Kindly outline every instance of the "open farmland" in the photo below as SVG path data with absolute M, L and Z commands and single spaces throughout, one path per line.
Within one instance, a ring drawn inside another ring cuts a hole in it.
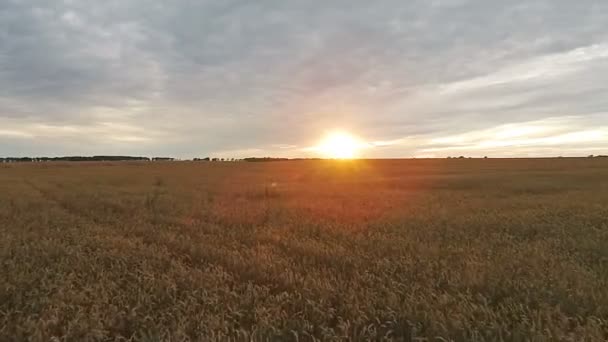
M 515 341 L 600 341 L 608 339 L 608 158 L 488 159 L 340 161 L 304 161 L 261 163 L 126 162 L 120 163 L 46 163 L 0 164 L 0 340 L 67 341 L 131 339 L 144 341 L 223 340 L 339 340 L 392 339 L 396 340 Z

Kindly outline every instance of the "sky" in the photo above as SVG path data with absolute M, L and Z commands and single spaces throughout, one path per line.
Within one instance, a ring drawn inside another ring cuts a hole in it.
M 608 0 L 378 0 L 311 1 L 187 0 L 164 1 L 128 0 L 89 1 L 81 0 L 0 0 L 0 156 L 125 155 L 192 157 L 245 157 L 250 156 L 315 157 L 314 147 L 326 133 L 338 130 L 354 135 L 365 144 L 360 156 L 377 158 L 469 156 L 518 157 L 608 154 Z

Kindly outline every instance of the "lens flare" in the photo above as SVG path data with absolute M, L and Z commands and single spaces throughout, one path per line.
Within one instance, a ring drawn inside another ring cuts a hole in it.
M 358 157 L 359 152 L 365 145 L 358 139 L 352 135 L 345 132 L 332 132 L 325 137 L 317 147 L 318 150 L 324 157 L 338 159 L 350 159 Z

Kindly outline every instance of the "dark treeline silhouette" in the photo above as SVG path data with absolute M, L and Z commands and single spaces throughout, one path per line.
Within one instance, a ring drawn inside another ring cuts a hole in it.
M 249 158 L 245 158 L 242 160 L 249 162 L 262 162 L 281 161 L 287 161 L 290 159 L 286 158 L 281 158 L 263 157 L 262 158 L 256 157 L 247 157 Z
M 194 158 L 191 160 L 195 161 L 199 161 L 203 162 L 210 161 L 216 162 L 221 161 L 228 161 L 232 162 L 237 161 L 241 161 L 241 159 L 233 158 L 224 158 L 212 157 L 214 158 L 208 157 L 204 157 L 206 158 Z
M 135 156 L 65 156 L 61 157 L 0 157 L 0 163 L 27 162 L 42 162 L 65 161 L 73 162 L 92 161 L 172 161 L 181 160 L 171 157 L 152 157 L 154 158 Z M 294 161 L 303 160 L 320 160 L 323 158 L 285 158 L 263 157 L 250 157 L 242 159 L 228 158 L 207 157 L 203 158 L 193 158 L 192 161 L 199 162 L 233 162 L 237 161 L 256 162 Z M 607 158 L 608 155 L 589 155 L 588 158 Z M 447 159 L 459 159 L 472 158 L 461 156 L 456 157 L 448 156 Z M 483 156 L 484 160 L 489 157 Z
M 264 162 L 283 161 L 289 161 L 310 160 L 320 160 L 323 158 L 283 158 L 263 157 L 248 157 L 250 158 L 245 158 L 242 160 L 249 162 Z
M 39 162 L 62 161 L 150 161 L 150 158 L 146 157 L 132 156 L 65 156 L 61 157 L 12 157 L 0 158 L 0 162 Z
M 10 157 L 0 158 L 0 163 L 13 162 L 41 162 L 64 161 L 76 162 L 89 161 L 175 161 L 176 159 L 172 157 L 155 157 L 151 158 L 147 157 L 129 156 L 65 156 L 61 157 Z M 319 158 L 295 158 L 291 159 L 285 158 L 261 157 L 251 157 L 242 159 L 210 157 L 206 157 L 204 158 L 193 158 L 192 161 L 199 162 L 223 162 L 228 161 L 232 162 L 236 161 L 259 162 L 287 161 L 302 160 L 310 160 L 321 159 Z

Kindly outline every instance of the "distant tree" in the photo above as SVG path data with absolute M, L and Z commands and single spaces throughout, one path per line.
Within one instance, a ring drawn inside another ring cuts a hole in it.
M 6 160 L 4 161 L 9 162 L 32 162 L 33 160 L 32 158 L 28 157 L 8 157 L 4 159 Z
M 461 156 L 458 157 L 458 159 L 464 159 L 465 157 L 461 155 Z
M 151 159 L 146 157 L 130 156 L 64 156 L 62 157 L 13 157 L 1 158 L 5 162 L 37 162 L 60 161 L 74 161 L 78 162 L 87 161 L 148 161 Z
M 262 162 L 281 161 L 287 161 L 290 159 L 286 158 L 276 158 L 266 157 L 262 158 L 254 157 L 247 157 L 249 158 L 245 158 L 242 160 L 249 162 Z

